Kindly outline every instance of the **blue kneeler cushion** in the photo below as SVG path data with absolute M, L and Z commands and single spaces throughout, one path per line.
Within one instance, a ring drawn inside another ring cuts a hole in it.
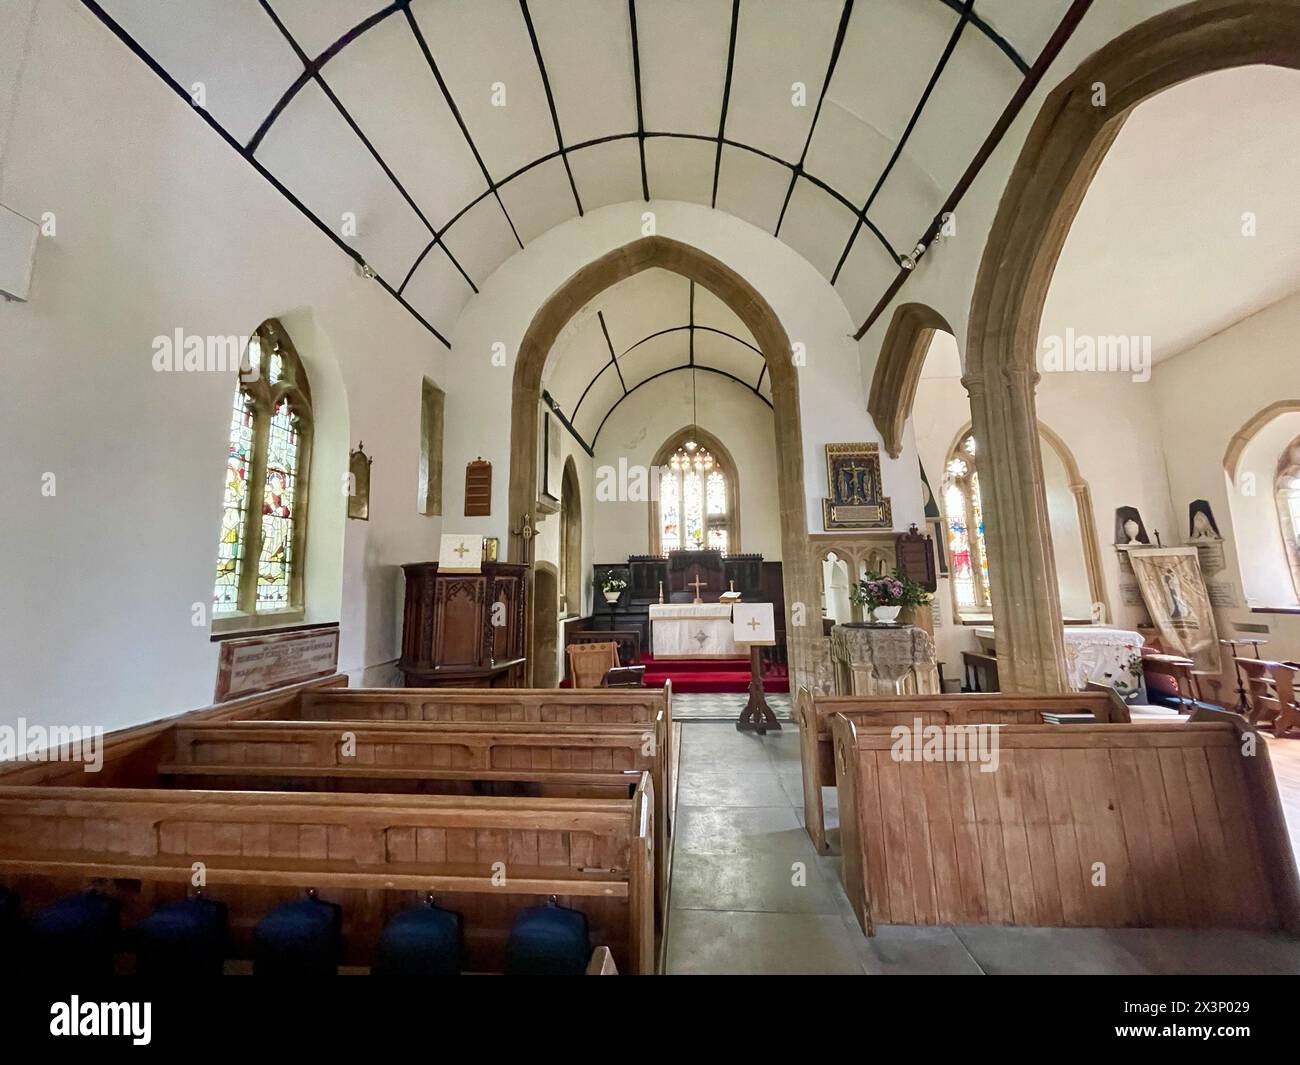
M 522 910 L 515 920 L 507 946 L 505 971 L 507 975 L 583 975 L 590 958 L 591 948 L 587 918 L 582 912 L 560 906 L 553 900 L 545 905 Z
M 69 976 L 96 977 L 111 976 L 114 971 L 114 956 L 121 942 L 120 915 L 120 901 L 97 891 L 91 890 L 63 898 L 35 915 L 27 926 L 33 968 L 38 972 Z
M 254 930 L 254 971 L 256 975 L 305 976 L 337 975 L 337 969 L 342 952 L 342 908 L 314 897 L 283 904 L 272 911 L 258 923 Z
M 137 959 L 137 973 L 143 976 L 163 976 L 184 975 L 205 976 L 222 974 L 226 947 L 227 907 L 222 903 L 198 896 L 160 907 L 133 929 Z
M 463 947 L 463 920 L 459 913 L 443 909 L 430 902 L 424 905 L 398 914 L 389 921 L 382 934 L 372 974 L 380 976 L 413 976 L 424 977 L 457 975 L 461 972 Z

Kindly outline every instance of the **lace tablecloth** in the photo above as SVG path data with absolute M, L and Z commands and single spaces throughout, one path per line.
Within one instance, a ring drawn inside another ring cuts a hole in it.
M 1074 690 L 1083 690 L 1090 681 L 1116 688 L 1122 697 L 1137 691 L 1141 702 L 1145 697 L 1140 660 L 1144 639 L 1137 631 L 1101 626 L 1065 626 L 1064 631 L 1067 673 Z M 974 630 L 977 637 L 995 643 L 995 633 L 993 627 L 981 627 Z

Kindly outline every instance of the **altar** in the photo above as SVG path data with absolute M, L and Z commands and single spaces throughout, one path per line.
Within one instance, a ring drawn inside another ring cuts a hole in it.
M 702 659 L 743 658 L 747 654 L 734 641 L 730 605 L 717 603 L 695 604 L 650 604 L 649 609 L 652 651 L 655 658 L 687 658 Z

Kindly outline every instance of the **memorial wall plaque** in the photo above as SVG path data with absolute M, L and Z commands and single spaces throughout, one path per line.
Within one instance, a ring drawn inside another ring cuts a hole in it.
M 220 642 L 219 667 L 214 702 L 222 702 L 267 691 L 276 688 L 333 675 L 337 670 L 339 631 L 337 624 L 284 633 L 234 638 Z

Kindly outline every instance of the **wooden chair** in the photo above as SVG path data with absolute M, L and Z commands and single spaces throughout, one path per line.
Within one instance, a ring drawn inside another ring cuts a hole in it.
M 1297 705 L 1295 690 L 1296 669 L 1288 664 L 1276 661 L 1244 658 L 1234 658 L 1235 665 L 1245 677 L 1250 708 L 1249 719 L 1253 724 L 1271 723 L 1276 736 L 1282 737 L 1300 722 L 1300 709 Z
M 618 644 L 614 642 L 570 644 L 567 649 L 572 680 L 574 688 L 598 688 L 606 674 L 611 670 L 619 667 Z

